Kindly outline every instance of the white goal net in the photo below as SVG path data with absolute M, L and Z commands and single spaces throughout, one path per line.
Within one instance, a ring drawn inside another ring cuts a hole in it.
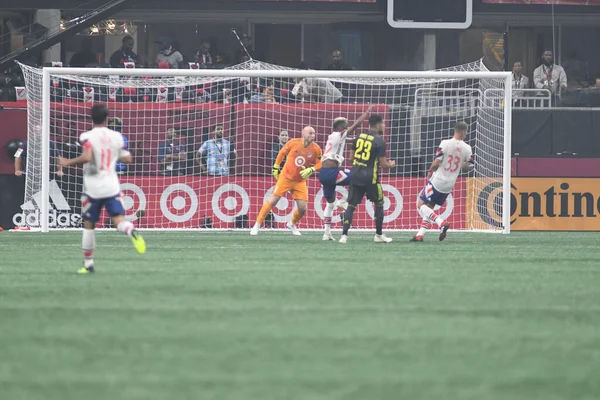
M 371 106 L 371 114 L 383 115 L 386 125 L 387 158 L 396 161 L 396 168 L 382 171 L 381 180 L 386 198 L 384 226 L 386 230 L 416 229 L 421 220 L 416 207 L 417 196 L 426 182 L 426 172 L 441 140 L 451 137 L 454 125 L 461 120 L 469 125 L 468 143 L 474 148 L 475 170 L 461 177 L 439 213 L 450 221 L 453 229 L 508 232 L 508 203 L 502 196 L 510 193 L 510 100 L 509 73 L 487 71 L 481 61 L 439 71 L 420 72 L 314 71 L 296 70 L 255 61 L 248 62 L 223 70 L 162 70 L 50 68 L 45 70 L 24 66 L 28 104 L 28 127 L 26 189 L 23 211 L 15 223 L 45 229 L 80 227 L 81 167 L 71 167 L 59 172 L 56 165 L 56 154 L 71 158 L 80 154 L 79 135 L 92 127 L 89 112 L 92 103 L 109 104 L 112 127 L 124 135 L 134 159 L 131 165 L 118 165 L 126 214 L 141 228 L 175 229 L 188 228 L 234 229 L 251 227 L 262 205 L 276 186 L 271 171 L 277 153 L 286 140 L 299 137 L 304 126 L 310 125 L 316 129 L 316 142 L 323 150 L 335 117 L 346 117 L 351 124 Z M 322 229 L 325 201 L 317 176 L 308 179 L 309 209 L 298 225 L 300 229 Z M 267 228 L 283 228 L 294 212 L 294 202 L 289 197 L 281 199 L 264 221 Z M 373 229 L 374 206 L 367 202 L 359 206 L 354 216 L 353 228 Z M 341 209 L 334 215 L 332 228 L 341 228 Z M 347 196 L 347 187 L 338 187 L 338 198 Z M 109 227 L 108 217 L 103 216 L 97 226 Z M 365 120 L 355 132 L 367 131 L 368 125 Z M 350 156 L 351 144 L 348 140 L 345 157 Z M 342 168 L 352 168 L 346 161 Z

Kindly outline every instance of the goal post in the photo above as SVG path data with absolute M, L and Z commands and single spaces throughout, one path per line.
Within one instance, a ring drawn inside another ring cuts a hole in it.
M 143 229 L 228 229 L 251 226 L 261 205 L 273 188 L 271 149 L 281 132 L 286 130 L 290 138 L 300 137 L 301 126 L 310 125 L 316 129 L 316 141 L 323 149 L 336 117 L 346 117 L 351 125 L 369 106 L 386 118 L 387 155 L 399 165 L 395 170 L 383 173 L 381 180 L 387 195 L 385 229 L 401 230 L 417 228 L 419 221 L 415 204 L 418 193 L 425 182 L 424 173 L 440 140 L 451 137 L 454 123 L 465 120 L 469 123 L 469 140 L 475 155 L 475 171 L 460 177 L 452 197 L 440 212 L 448 212 L 455 228 L 470 231 L 510 232 L 511 130 L 512 111 L 511 76 L 509 72 L 489 72 L 481 62 L 438 71 L 328 71 L 298 70 L 251 61 L 232 68 L 219 70 L 189 69 L 34 68 L 23 66 L 28 94 L 28 165 L 26 190 L 21 223 L 47 232 L 51 229 L 78 227 L 77 205 L 81 190 L 81 168 L 69 168 L 62 177 L 55 176 L 54 146 L 62 153 L 77 154 L 77 137 L 92 126 L 88 118 L 90 106 L 95 102 L 108 103 L 111 113 L 124 124 L 118 128 L 128 137 L 135 163 L 121 175 L 126 212 Z M 167 172 L 162 144 L 171 128 L 182 141 L 186 171 L 178 175 Z M 301 230 L 322 228 L 323 197 L 317 177 L 309 179 L 309 210 L 300 225 Z M 292 198 L 285 198 L 273 211 L 269 227 L 283 229 L 293 210 Z M 216 172 L 207 157 L 214 145 L 217 153 L 226 147 L 231 154 L 224 171 Z M 372 229 L 372 205 L 364 203 L 355 218 L 357 229 Z M 225 147 L 212 135 L 218 125 L 224 131 Z M 253 104 L 271 95 L 278 104 Z M 369 126 L 364 121 L 357 129 L 365 131 Z M 488 94 L 501 89 L 503 96 Z M 337 196 L 348 195 L 341 187 Z

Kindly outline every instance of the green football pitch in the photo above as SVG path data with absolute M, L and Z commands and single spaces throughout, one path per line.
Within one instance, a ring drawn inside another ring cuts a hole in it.
M 268 232 L 252 238 L 245 233 L 147 232 L 148 253 L 138 256 L 128 239 L 114 232 L 98 232 L 95 259 L 97 274 L 80 277 L 73 272 L 81 265 L 80 233 L 40 233 L 0 233 L 0 399 L 88 399 L 238 399 L 242 400 L 333 399 L 450 399 L 563 400 L 600 398 L 600 270 L 597 233 L 518 233 L 503 235 L 451 232 L 444 243 L 431 233 L 426 243 L 407 243 L 411 233 L 392 233 L 393 244 L 373 244 L 371 234 L 352 234 L 347 245 L 321 241 L 320 233 L 306 233 L 297 239 L 286 232 Z

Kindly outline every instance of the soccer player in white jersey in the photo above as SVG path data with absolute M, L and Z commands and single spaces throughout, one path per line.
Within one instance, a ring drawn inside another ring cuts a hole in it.
M 84 266 L 76 272 L 80 274 L 86 274 L 94 272 L 93 254 L 95 246 L 95 226 L 103 206 L 112 218 L 113 223 L 117 230 L 130 237 L 137 251 L 142 255 L 146 250 L 145 240 L 135 231 L 133 223 L 124 219 L 124 210 L 121 198 L 120 184 L 116 170 L 116 162 L 131 163 L 131 155 L 124 147 L 124 142 L 121 134 L 107 128 L 107 120 L 109 113 L 108 106 L 101 104 L 96 104 L 91 109 L 91 115 L 93 122 L 93 129 L 80 135 L 80 142 L 84 150 L 79 157 L 72 159 L 59 158 L 60 165 L 65 166 L 84 164 L 83 179 L 83 192 L 81 198 L 81 206 L 84 223 L 82 246 L 84 258 Z
M 453 188 L 460 173 L 469 171 L 473 165 L 471 146 L 464 142 L 469 126 L 464 122 L 460 122 L 455 125 L 453 138 L 441 141 L 432 164 L 428 171 L 428 182 L 419 195 L 417 207 L 423 219 L 419 231 L 410 241 L 415 242 L 421 242 L 430 222 L 436 223 L 440 229 L 439 241 L 444 241 L 450 224 L 435 213 L 434 209 L 435 205 L 442 206 Z
M 349 170 L 339 170 L 344 160 L 345 143 L 347 138 L 367 117 L 372 108 L 370 106 L 356 121 L 352 126 L 348 127 L 348 119 L 341 117 L 335 118 L 332 125 L 333 131 L 328 138 L 323 156 L 323 166 L 319 172 L 319 179 L 323 189 L 323 195 L 327 201 L 327 205 L 324 214 L 324 230 L 323 241 L 334 240 L 330 230 L 333 213 L 334 209 L 339 206 L 344 208 L 345 202 L 336 201 L 336 186 L 346 186 L 350 184 L 351 174 Z

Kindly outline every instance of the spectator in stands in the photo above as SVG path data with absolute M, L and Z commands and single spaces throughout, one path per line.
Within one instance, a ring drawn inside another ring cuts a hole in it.
M 173 47 L 169 38 L 163 36 L 156 39 L 155 43 L 158 44 L 158 53 L 156 57 L 156 63 L 167 63 L 170 69 L 175 69 L 180 68 L 183 62 L 183 57 L 181 53 L 175 49 Z
M 213 68 L 213 58 L 210 51 L 211 47 L 210 41 L 207 39 L 202 39 L 199 50 L 196 55 L 197 61 L 201 68 Z
M 251 97 L 249 103 L 252 104 L 276 104 L 277 102 L 274 95 L 274 91 L 275 91 L 274 87 L 271 83 L 267 83 L 266 85 L 262 87 L 261 93 L 256 94 Z
M 282 130 L 279 135 L 278 140 L 273 142 L 272 144 L 271 155 L 271 164 L 274 164 L 278 154 L 288 141 L 289 139 L 289 134 L 287 130 Z M 283 162 L 280 166 L 281 167 L 283 166 Z
M 199 149 L 196 159 L 197 164 L 200 166 L 201 172 L 206 171 L 209 175 L 218 176 L 225 176 L 229 175 L 229 169 L 230 157 L 236 157 L 236 152 L 228 140 L 223 138 L 224 128 L 222 125 L 215 125 L 213 128 L 214 139 L 210 139 L 203 143 Z M 203 157 L 206 157 L 206 166 L 203 161 Z
M 127 137 L 123 134 L 122 129 L 122 123 L 121 119 L 117 117 L 109 118 L 108 124 L 108 128 L 112 130 L 120 133 L 123 139 L 124 143 L 124 148 L 128 150 L 128 141 Z M 117 161 L 116 166 L 116 170 L 118 174 L 124 174 L 127 170 L 127 164 Z
M 577 51 L 573 50 L 569 52 L 569 58 L 562 63 L 563 68 L 569 79 L 568 87 L 578 89 L 586 87 L 589 85 L 588 70 L 587 63 L 578 59 Z
M 566 92 L 567 86 L 567 76 L 564 70 L 561 66 L 554 64 L 553 53 L 551 50 L 546 50 L 542 56 L 542 64 L 534 70 L 534 85 L 536 89 L 548 89 L 552 94 L 552 103 L 557 105 L 560 101 L 560 97 L 562 93 Z
M 68 66 L 73 67 L 84 67 L 89 64 L 97 63 L 98 62 L 96 53 L 91 51 L 92 47 L 92 40 L 89 38 L 84 38 L 82 41 L 80 50 L 73 55 Z
M 26 173 L 27 161 L 27 141 L 20 143 L 20 144 L 17 150 L 14 155 L 15 160 L 14 162 L 15 176 L 21 176 Z M 50 140 L 49 142 L 50 152 L 50 162 L 56 164 L 56 176 L 64 176 L 63 168 L 56 161 L 61 154 L 60 153 L 54 141 Z M 41 133 L 41 127 L 38 127 L 38 128 Z
M 333 62 L 328 65 L 328 70 L 352 70 L 353 68 L 347 64 L 343 62 L 343 55 L 341 51 L 339 50 L 334 50 L 332 53 L 332 61 Z
M 186 167 L 186 161 L 187 155 L 185 150 L 185 146 L 177 136 L 179 136 L 178 132 L 173 127 L 167 129 L 166 134 L 166 140 L 159 145 L 158 150 L 158 161 L 161 173 L 165 175 L 185 175 Z
M 522 64 L 520 61 L 516 61 L 513 65 L 513 70 L 512 68 L 513 76 L 512 83 L 513 95 L 515 98 L 515 103 L 516 103 L 525 96 L 525 92 L 517 90 L 520 89 L 525 89 L 529 88 L 529 78 L 522 74 Z
M 133 51 L 134 41 L 133 37 L 128 35 L 123 38 L 122 43 L 122 47 L 111 55 L 110 62 L 111 67 L 116 68 L 124 67 L 124 63 L 129 62 L 137 63 L 138 59 L 137 55 Z

